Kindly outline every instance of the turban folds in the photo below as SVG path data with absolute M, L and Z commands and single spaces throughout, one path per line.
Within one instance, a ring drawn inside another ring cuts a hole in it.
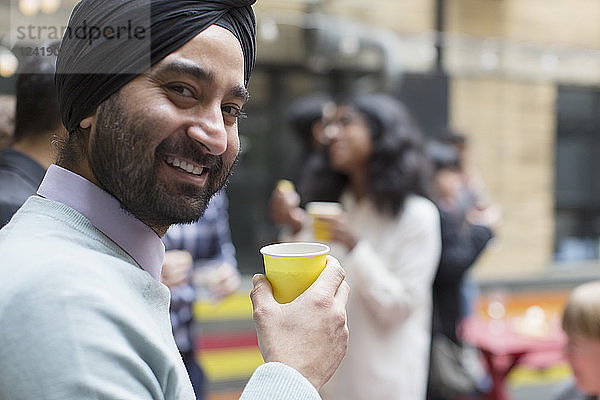
M 99 104 L 123 86 L 193 38 L 211 25 L 218 25 L 232 32 L 240 42 L 244 58 L 244 81 L 247 86 L 255 61 L 255 18 L 251 6 L 256 0 L 82 0 L 73 10 L 62 41 L 57 61 L 56 83 L 62 121 L 69 132 L 76 128 L 81 120 L 92 114 Z

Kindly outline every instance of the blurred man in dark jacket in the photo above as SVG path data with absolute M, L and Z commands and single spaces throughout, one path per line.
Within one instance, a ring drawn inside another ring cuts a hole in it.
M 42 56 L 33 56 L 29 59 L 25 60 L 17 77 L 15 126 L 12 146 L 0 153 L 0 228 L 6 224 L 27 198 L 35 193 L 53 159 L 51 143 L 53 139 L 62 129 L 55 87 L 54 78 L 56 57 L 52 56 L 50 51 L 50 55 Z

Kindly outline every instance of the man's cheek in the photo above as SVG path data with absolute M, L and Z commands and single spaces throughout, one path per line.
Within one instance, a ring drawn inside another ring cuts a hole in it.
M 230 168 L 235 162 L 240 152 L 240 142 L 237 134 L 233 139 L 228 142 L 227 148 L 225 152 L 222 156 L 223 164 L 224 162 L 225 167 Z
M 233 154 L 233 158 L 235 159 L 238 155 L 240 151 L 240 140 L 239 135 L 237 132 L 234 134 L 232 134 L 228 142 L 228 147 L 227 152 Z

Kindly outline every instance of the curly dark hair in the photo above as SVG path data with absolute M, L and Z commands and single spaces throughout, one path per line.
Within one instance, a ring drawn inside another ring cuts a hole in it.
M 424 138 L 419 128 L 407 109 L 402 103 L 389 95 L 381 93 L 355 94 L 336 103 L 340 106 L 348 106 L 359 112 L 366 118 L 373 145 L 373 149 L 367 168 L 368 181 L 367 192 L 376 205 L 383 213 L 396 215 L 401 211 L 407 196 L 411 194 L 418 194 L 429 198 L 430 190 L 431 165 L 424 153 Z M 313 155 L 312 163 L 307 163 L 306 168 L 310 169 L 309 177 L 300 193 L 305 203 L 311 201 L 333 201 L 338 200 L 343 190 L 348 184 L 348 177 L 333 170 L 328 161 L 327 150 Z

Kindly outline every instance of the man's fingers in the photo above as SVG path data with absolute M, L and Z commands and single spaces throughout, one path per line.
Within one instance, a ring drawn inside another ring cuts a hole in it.
M 255 274 L 252 279 L 253 286 L 254 286 L 250 294 L 251 299 L 253 306 L 254 311 L 262 307 L 269 307 L 269 305 L 276 302 L 273 296 L 272 288 L 270 283 L 267 279 L 264 274 Z
M 337 259 L 332 256 L 328 255 L 327 258 L 327 263 L 325 267 L 317 279 L 314 284 L 315 287 L 319 287 L 324 290 L 327 295 L 335 296 L 341 284 L 345 278 L 345 271 L 341 266 Z
M 336 302 L 337 302 L 345 307 L 346 307 L 348 300 L 350 291 L 350 287 L 349 284 L 345 281 L 343 281 L 340 285 L 336 294 L 335 295 Z

